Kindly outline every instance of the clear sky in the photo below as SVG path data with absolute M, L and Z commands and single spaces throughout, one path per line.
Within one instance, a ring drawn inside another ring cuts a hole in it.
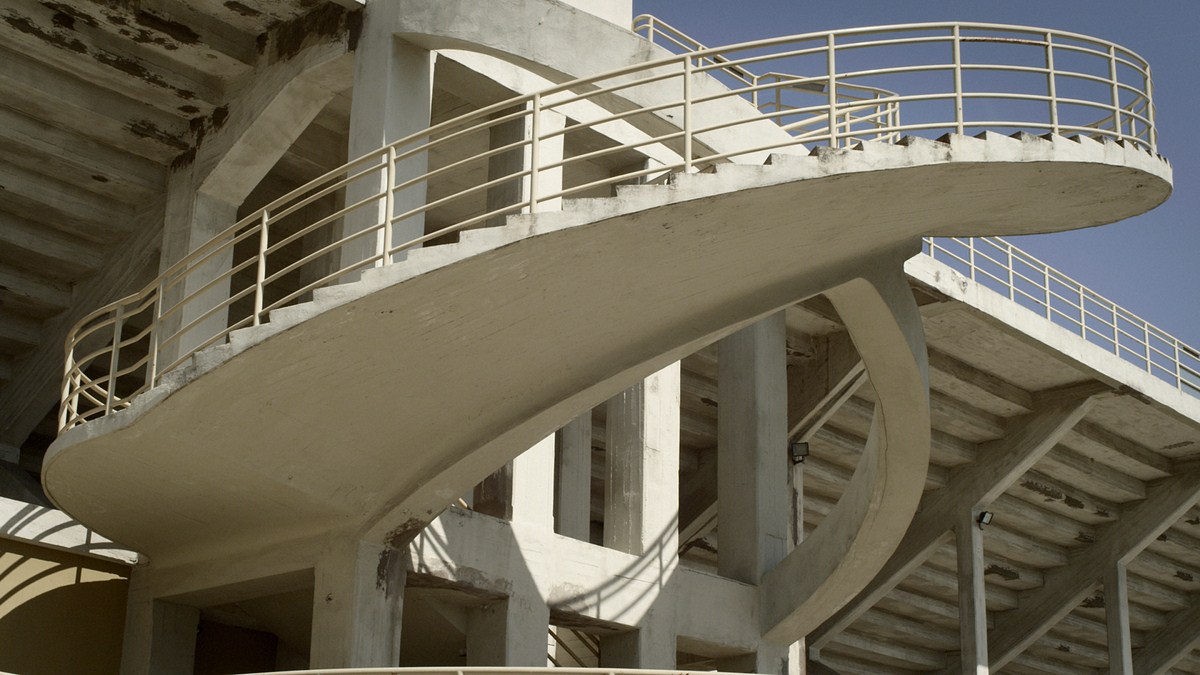
M 1160 151 L 1174 166 L 1174 194 L 1166 203 L 1148 214 L 1104 227 L 1055 235 L 1014 238 L 1015 244 L 1192 346 L 1200 346 L 1200 0 L 828 0 L 821 2 L 793 0 L 634 0 L 634 13 L 651 13 L 711 47 L 770 37 L 848 27 L 935 21 L 975 21 L 1053 28 L 1109 40 L 1137 52 L 1152 65 Z

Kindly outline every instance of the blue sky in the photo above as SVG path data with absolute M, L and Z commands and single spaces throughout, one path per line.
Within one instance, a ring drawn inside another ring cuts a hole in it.
M 1142 216 L 1099 228 L 1054 235 L 1014 238 L 1016 244 L 1105 296 L 1194 346 L 1200 346 L 1200 129 L 1194 123 L 1200 114 L 1200 0 L 918 0 L 843 0 L 839 2 L 806 2 L 799 0 L 634 0 L 635 13 L 651 13 L 710 46 L 845 27 L 933 21 L 977 21 L 1052 28 L 1104 38 L 1137 52 L 1152 64 L 1160 151 L 1174 166 L 1174 194 L 1165 204 Z

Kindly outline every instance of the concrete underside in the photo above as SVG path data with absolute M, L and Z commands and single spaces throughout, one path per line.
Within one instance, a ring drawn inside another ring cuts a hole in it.
M 1145 171 L 1093 162 L 941 163 L 788 182 L 699 198 L 550 231 L 404 279 L 404 264 L 394 266 L 397 282 L 322 312 L 247 349 L 223 347 L 198 356 L 192 369 L 141 398 L 132 408 L 63 434 L 46 455 L 43 484 L 55 503 L 94 529 L 161 562 L 204 558 L 334 529 L 401 543 L 472 485 L 558 427 L 650 373 L 767 313 L 857 277 L 882 256 L 893 261 L 898 251 L 916 252 L 917 237 L 927 233 L 999 234 L 1076 228 L 1120 220 L 1158 205 L 1170 191 L 1167 182 Z

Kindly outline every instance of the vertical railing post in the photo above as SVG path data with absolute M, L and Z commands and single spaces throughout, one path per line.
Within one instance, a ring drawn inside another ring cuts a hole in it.
M 1047 73 L 1047 79 L 1049 103 L 1049 108 L 1051 124 L 1051 132 L 1056 135 L 1060 134 L 1058 105 L 1056 87 L 1056 83 L 1055 66 L 1053 48 L 1052 33 L 1048 32 L 1045 35 L 1045 58 Z
M 829 146 L 835 148 L 840 147 L 837 133 L 837 122 L 835 113 L 837 106 L 836 56 L 835 37 L 834 33 L 827 33 L 827 94 L 829 142 Z
M 385 160 L 386 189 L 384 203 L 384 212 L 382 239 L 381 266 L 391 265 L 392 260 L 392 249 L 394 245 L 394 226 L 393 219 L 395 215 L 396 158 L 396 150 L 394 145 L 389 145 L 386 151 Z
M 1113 336 L 1114 352 L 1119 358 L 1120 354 L 1120 333 L 1119 328 L 1117 307 L 1115 303 L 1110 303 L 1112 308 L 1113 326 Z
M 968 252 L 970 276 L 972 282 L 976 280 L 976 238 L 968 238 Z
M 1008 294 L 1010 301 L 1015 301 L 1015 287 L 1014 264 L 1014 255 L 1012 243 L 1005 241 L 1007 257 Z
M 685 56 L 684 60 L 683 89 L 683 121 L 684 143 L 684 172 L 690 172 L 692 168 L 693 151 L 692 86 L 693 65 L 691 56 Z
M 965 132 L 963 90 L 962 76 L 961 33 L 960 26 L 956 24 L 952 28 L 953 39 L 954 80 L 955 92 L 955 117 L 956 133 L 962 136 Z
M 647 40 L 652 43 L 654 42 L 655 28 L 655 19 L 652 15 L 648 21 L 647 32 Z
M 125 308 L 123 304 L 117 306 L 114 323 L 112 348 L 111 348 L 105 405 L 105 415 L 112 412 L 115 396 L 115 391 L 119 366 L 119 357 L 121 337 L 123 326 Z
M 259 226 L 260 232 L 256 265 L 256 277 L 253 308 L 252 325 L 256 326 L 260 325 L 264 302 L 267 256 L 267 251 L 269 244 L 268 226 L 269 222 L 269 213 L 265 208 L 262 212 Z
M 155 299 L 152 310 L 153 314 L 150 330 L 148 349 L 147 376 L 146 381 L 147 389 L 153 388 L 157 384 L 158 369 L 159 343 L 161 324 L 162 306 L 164 290 L 164 281 L 160 277 L 155 292 Z
M 1052 321 L 1052 310 L 1050 284 L 1050 269 L 1047 265 L 1042 265 L 1044 298 L 1046 311 L 1045 313 L 1047 319 Z
M 1115 45 L 1109 45 L 1108 51 L 1109 55 L 1109 69 L 1114 127 L 1117 139 L 1122 139 L 1124 135 L 1123 130 L 1123 124 L 1121 119 L 1120 96 L 1118 81 L 1118 75 Z
M 1151 354 L 1149 326 L 1148 322 L 1142 321 L 1143 332 L 1144 336 L 1144 353 L 1146 361 L 1146 369 L 1148 373 L 1153 373 Z
M 1144 86 L 1147 104 L 1147 119 L 1149 120 L 1148 141 L 1152 155 L 1157 153 L 1157 129 L 1155 119 L 1155 108 L 1153 98 L 1153 83 L 1149 65 L 1145 64 Z
M 1080 334 L 1086 341 L 1087 337 L 1086 320 L 1087 312 L 1085 308 L 1084 293 L 1084 289 L 1082 285 L 1077 285 L 1078 291 L 1080 318 Z
M 538 92 L 533 95 L 530 112 L 531 118 L 530 123 L 529 180 L 528 178 L 529 192 L 528 200 L 530 213 L 535 213 L 537 206 L 539 189 L 540 167 L 540 142 L 539 137 L 541 132 L 540 117 L 540 112 L 542 104 L 541 94 Z
M 63 383 L 58 427 L 60 432 L 68 428 L 68 424 L 74 420 L 71 411 L 77 408 L 78 393 L 72 393 L 77 387 L 76 378 L 73 373 L 74 365 L 74 345 L 73 341 L 74 333 L 68 337 L 65 352 Z
M 1174 373 L 1176 381 L 1176 385 L 1179 390 L 1183 392 L 1183 382 L 1181 366 L 1180 345 L 1178 338 L 1173 338 Z

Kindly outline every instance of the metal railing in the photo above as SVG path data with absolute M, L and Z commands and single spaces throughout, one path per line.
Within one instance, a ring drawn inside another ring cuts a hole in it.
M 1114 354 L 1188 394 L 1200 397 L 1200 350 L 1192 347 L 1001 238 L 925 238 L 923 250 L 925 254 L 1041 316 L 1047 320 Z
M 861 98 L 861 91 L 906 92 L 886 98 L 886 105 L 905 105 L 905 120 L 872 117 L 869 133 L 885 139 L 902 133 L 932 136 L 977 129 L 1095 134 L 1154 151 L 1156 142 L 1149 68 L 1139 56 L 1113 44 L 1073 34 L 1032 28 L 954 23 L 862 28 L 785 37 L 693 51 L 570 82 L 488 106 L 431 126 L 354 160 L 259 208 L 170 267 L 145 289 L 86 315 L 68 334 L 59 423 L 62 430 L 121 409 L 196 352 L 225 341 L 231 332 L 268 321 L 272 311 L 309 300 L 316 289 L 357 279 L 363 271 L 396 263 L 417 247 L 455 241 L 465 229 L 502 224 L 506 216 L 561 208 L 564 197 L 608 196 L 615 186 L 746 157 L 759 161 L 772 150 L 808 151 L 812 145 L 840 147 L 867 132 L 845 122 L 881 104 Z M 825 92 L 815 103 L 759 113 L 753 106 L 760 91 L 779 89 L 780 83 L 729 75 L 752 70 L 813 73 L 783 85 Z M 1048 61 L 1046 66 L 997 63 L 998 55 L 965 48 L 980 45 L 1029 51 Z M 1111 123 L 1091 126 L 1072 124 L 1065 111 L 1079 107 L 1093 124 L 1097 114 L 1108 115 Z M 1068 79 L 1100 87 L 1090 96 L 1064 96 Z M 765 120 L 805 120 L 813 123 L 785 132 Z M 1097 60 L 1092 74 L 1081 64 L 1067 65 L 1064 55 Z
M 643 668 L 576 668 L 496 667 L 442 668 L 421 667 L 417 668 L 330 668 L 311 670 L 291 670 L 251 675 L 442 675 L 519 675 L 523 674 L 536 675 L 735 675 L 717 670 L 655 670 Z
M 410 668 L 381 667 L 377 668 L 351 668 L 300 670 L 262 673 L 256 675 L 444 675 L 519 675 L 523 674 L 536 675 L 735 675 L 719 671 L 665 670 L 643 669 L 539 667 L 415 667 Z

